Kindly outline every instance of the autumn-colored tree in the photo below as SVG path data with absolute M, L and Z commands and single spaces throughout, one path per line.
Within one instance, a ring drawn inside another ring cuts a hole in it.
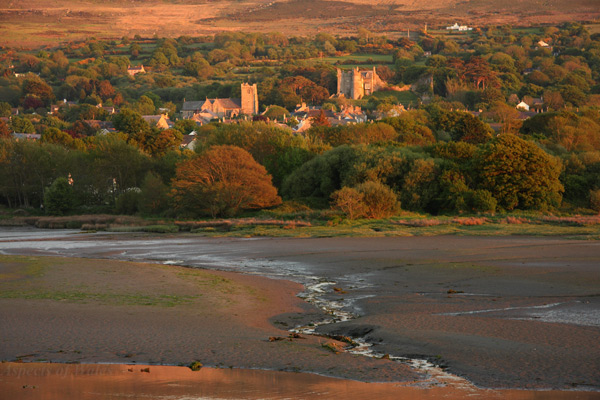
M 399 209 L 399 203 L 396 194 L 387 186 L 378 182 L 369 181 L 356 186 L 356 190 L 363 195 L 363 201 L 366 207 L 365 213 L 364 214 L 366 218 L 377 219 L 388 217 L 394 215 Z
M 331 126 L 331 125 L 325 114 L 323 110 L 321 110 L 320 115 L 319 113 L 318 117 L 312 119 L 312 125 L 315 126 L 325 126 L 327 127 Z
M 497 102 L 491 110 L 494 119 L 502 124 L 501 133 L 509 133 L 516 134 L 522 125 L 522 121 L 518 119 L 519 115 L 519 111 L 512 107 L 502 102 Z
M 99 83 L 97 88 L 98 94 L 102 99 L 102 100 L 106 101 L 107 99 L 112 98 L 115 94 L 116 93 L 114 88 L 108 80 L 104 80 Z
M 182 133 L 175 129 L 164 129 L 166 130 L 159 131 L 154 138 L 149 146 L 149 149 L 152 155 L 157 156 L 162 156 L 166 153 L 171 150 L 177 149 L 181 143 L 183 138 Z
M 370 181 L 359 184 L 352 188 L 344 187 L 334 192 L 331 196 L 333 202 L 332 207 L 343 212 L 349 219 L 353 219 L 361 217 L 372 219 L 376 219 L 388 217 L 395 214 L 399 208 L 399 203 L 396 194 L 387 186 L 378 182 Z
M 340 211 L 345 214 L 348 218 L 352 220 L 363 215 L 365 210 L 365 206 L 363 201 L 364 195 L 354 188 L 344 187 L 341 189 L 336 191 L 331 195 L 332 201 L 332 208 Z
M 33 95 L 41 99 L 41 101 L 48 105 L 55 97 L 54 93 L 50 85 L 49 85 L 42 79 L 36 76 L 37 77 L 26 79 L 23 84 L 23 94 L 26 95 L 28 94 Z
M 281 200 L 264 167 L 257 163 L 247 151 L 235 146 L 224 145 L 212 147 L 204 153 L 178 165 L 175 178 L 172 183 L 172 196 L 178 209 L 198 214 L 207 214 L 213 217 L 236 215 L 241 209 L 259 209 L 280 204 Z
M 463 78 L 464 77 L 471 80 L 475 85 L 478 90 L 481 85 L 481 89 L 485 90 L 487 86 L 492 85 L 498 86 L 497 72 L 493 71 L 486 60 L 480 57 L 472 57 L 464 66 Z
M 10 137 L 11 133 L 11 129 L 10 128 L 4 121 L 0 120 L 0 138 L 6 138 Z

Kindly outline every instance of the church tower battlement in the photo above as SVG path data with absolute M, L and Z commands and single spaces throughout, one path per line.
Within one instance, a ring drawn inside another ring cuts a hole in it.
M 241 110 L 243 114 L 250 115 L 259 114 L 258 102 L 257 85 L 255 84 L 251 85 L 246 83 L 242 83 L 241 88 Z

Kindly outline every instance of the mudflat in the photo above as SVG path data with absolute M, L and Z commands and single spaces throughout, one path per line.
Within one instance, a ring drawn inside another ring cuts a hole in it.
M 471 388 L 559 389 L 570 395 L 597 395 L 600 385 L 600 242 L 538 237 L 462 237 L 456 236 L 387 238 L 256 239 L 204 238 L 191 235 L 158 236 L 144 235 L 42 235 L 14 231 L 0 238 L 0 266 L 2 297 L 0 301 L 0 358 L 7 361 L 106 362 L 184 365 L 197 360 L 208 366 L 299 371 L 372 382 L 402 382 L 407 385 L 441 386 L 453 376 Z M 328 316 L 313 304 L 345 311 L 354 316 L 346 321 L 336 320 L 315 329 L 322 334 L 348 336 L 371 344 L 371 358 L 344 351 L 334 352 L 323 344 L 345 345 L 328 337 L 301 334 L 301 338 L 288 338 L 290 328 L 322 320 Z M 394 361 L 399 356 L 430 361 L 451 374 L 431 380 L 432 370 L 415 368 L 410 362 Z M 300 291 L 313 305 L 296 297 Z M 45 257 L 41 255 L 61 255 L 69 258 Z

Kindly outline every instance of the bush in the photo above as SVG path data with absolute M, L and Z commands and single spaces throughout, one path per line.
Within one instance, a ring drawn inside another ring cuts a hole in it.
M 158 233 L 175 233 L 179 232 L 179 230 L 178 226 L 174 225 L 148 225 L 150 226 L 146 226 L 141 229 L 145 232 Z
M 376 219 L 388 217 L 394 215 L 400 208 L 399 202 L 395 193 L 387 186 L 378 182 L 369 181 L 361 184 L 356 187 L 357 191 L 363 194 L 363 201 L 366 207 L 365 216 L 367 218 Z
M 350 220 L 363 216 L 365 212 L 364 195 L 353 188 L 344 187 L 332 194 L 333 208 L 342 211 Z
M 63 215 L 72 209 L 74 205 L 74 201 L 73 190 L 67 179 L 63 177 L 56 179 L 49 188 L 45 191 L 44 198 L 44 202 L 47 213 L 53 215 Z
M 590 193 L 590 208 L 595 211 L 600 213 L 600 189 L 596 189 L 598 190 L 591 190 Z
M 332 207 L 343 212 L 350 219 L 358 218 L 362 217 L 372 219 L 378 219 L 388 217 L 394 215 L 399 209 L 399 203 L 396 194 L 388 187 L 378 182 L 369 181 L 352 188 L 344 187 L 332 194 L 333 203 Z
M 140 192 L 136 190 L 127 190 L 118 197 L 116 201 L 115 211 L 119 214 L 132 215 L 138 212 L 141 195 Z
M 497 205 L 497 200 L 493 197 L 492 193 L 486 190 L 481 189 L 473 191 L 471 197 L 471 206 L 473 211 L 484 212 L 495 212 Z
M 144 179 L 141 188 L 141 192 L 138 203 L 139 209 L 143 214 L 154 215 L 160 214 L 168 209 L 170 202 L 168 195 L 168 187 L 163 182 L 161 178 L 151 172 L 149 172 Z

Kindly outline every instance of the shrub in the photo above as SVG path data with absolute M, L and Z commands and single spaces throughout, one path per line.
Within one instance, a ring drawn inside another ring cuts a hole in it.
M 169 206 L 168 187 L 163 182 L 161 178 L 151 172 L 149 172 L 145 177 L 141 187 L 141 195 L 139 198 L 139 210 L 145 214 L 159 214 L 165 211 Z
M 332 208 L 339 210 L 345 214 L 351 220 L 364 215 L 366 207 L 364 200 L 364 194 L 353 188 L 345 187 L 339 190 L 338 190 L 332 194 L 333 205 Z
M 590 208 L 595 211 L 600 213 L 600 189 L 596 189 L 598 190 L 591 190 L 590 193 Z
M 493 197 L 492 193 L 487 190 L 480 189 L 472 192 L 471 199 L 471 206 L 474 211 L 483 212 L 495 212 L 497 205 L 497 200 Z
M 385 218 L 394 215 L 400 208 L 396 194 L 387 186 L 378 182 L 369 181 L 360 184 L 352 188 L 344 187 L 332 194 L 333 203 L 332 207 L 341 211 L 350 219 L 362 217 L 372 219 L 376 219 Z
M 52 184 L 45 192 L 44 197 L 44 201 L 47 213 L 53 215 L 63 215 L 72 209 L 74 205 L 73 190 L 67 179 L 63 177 L 59 177 Z
M 179 232 L 179 230 L 178 226 L 174 225 L 151 225 L 143 227 L 143 231 L 145 232 L 158 233 L 175 233 Z
M 378 182 L 369 181 L 359 185 L 355 188 L 363 195 L 363 201 L 366 207 L 365 213 L 365 217 L 368 218 L 376 219 L 388 217 L 395 214 L 400 208 L 396 194 L 387 186 Z
M 138 210 L 141 196 L 139 190 L 127 190 L 120 195 L 116 200 L 115 211 L 119 214 L 131 215 L 135 214 Z

